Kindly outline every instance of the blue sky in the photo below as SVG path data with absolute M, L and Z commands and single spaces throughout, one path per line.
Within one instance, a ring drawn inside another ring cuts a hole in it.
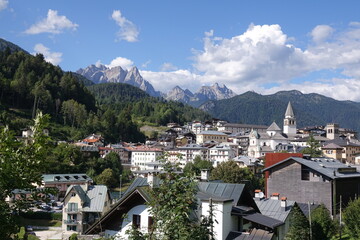
M 127 69 L 137 65 L 144 78 L 153 84 L 156 89 L 165 92 L 177 85 L 195 92 L 201 85 L 211 85 L 216 82 L 224 84 L 239 94 L 251 90 L 264 94 L 268 94 L 283 90 L 297 89 L 305 93 L 316 92 L 338 99 L 360 101 L 360 1 L 307 1 L 240 1 L 236 0 L 220 1 L 189 0 L 177 1 L 126 1 L 103 1 L 79 0 L 75 1 L 23 0 L 0 0 L 0 37 L 16 44 L 33 54 L 38 52 L 43 53 L 47 61 L 60 66 L 64 71 L 74 71 L 92 64 L 101 63 L 110 67 L 119 65 Z

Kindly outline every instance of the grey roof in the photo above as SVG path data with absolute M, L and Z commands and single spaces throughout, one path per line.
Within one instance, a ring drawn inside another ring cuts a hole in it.
M 330 143 L 321 148 L 324 149 L 341 149 L 343 148 L 338 145 L 334 143 Z
M 293 201 L 287 200 L 287 206 L 285 209 L 281 207 L 281 200 L 269 199 L 256 199 L 257 198 L 254 199 L 259 209 L 262 214 L 276 219 L 285 222 L 285 221 L 289 215 L 290 212 L 295 203 L 295 201 Z
M 202 145 L 196 144 L 189 144 L 182 146 L 176 148 L 181 150 L 184 149 L 195 149 L 199 150 L 204 149 L 208 149 L 205 147 L 200 146 Z
M 226 136 L 228 135 L 222 132 L 216 131 L 202 131 L 198 134 L 203 135 L 201 134 L 208 135 L 217 135 Z
M 42 175 L 43 179 L 43 180 L 45 183 L 58 182 L 80 182 L 93 181 L 89 176 L 84 173 L 78 173 L 76 174 L 46 174 Z
M 248 128 L 252 129 L 250 128 L 259 129 L 265 129 L 268 127 L 264 125 L 245 124 L 241 124 L 231 123 L 227 123 L 223 125 L 226 127 L 241 128 Z
M 267 131 L 281 131 L 280 127 L 275 123 L 277 122 L 273 122 L 267 129 Z
M 267 168 L 263 169 L 263 172 L 267 171 L 288 161 L 292 160 L 310 168 L 319 173 L 331 179 L 345 178 L 358 177 L 360 178 L 360 172 L 357 172 L 357 169 L 353 167 L 344 164 L 334 159 L 328 158 L 313 158 L 310 160 L 302 158 L 296 157 L 290 157 L 271 166 Z
M 106 200 L 107 192 L 108 188 L 104 185 L 91 185 L 93 186 L 89 186 L 88 190 L 86 193 L 89 200 L 85 205 L 83 208 L 83 211 L 86 212 L 103 212 L 105 200 Z
M 75 190 L 75 191 L 79 196 L 82 202 L 84 203 L 88 201 L 86 194 L 83 188 L 79 185 L 71 185 L 67 190 L 65 196 L 66 198 L 66 194 L 67 196 L 70 191 L 71 193 L 71 190 Z
M 78 195 L 83 203 L 82 210 L 84 212 L 103 212 L 104 204 L 106 199 L 106 195 L 108 194 L 107 190 L 108 190 L 106 186 L 104 185 L 89 185 L 86 191 L 84 191 L 83 186 L 77 185 L 71 185 L 68 189 L 65 195 L 66 196 L 71 190 L 75 190 Z
M 263 215 L 259 213 L 255 213 L 244 216 L 243 217 L 243 218 L 252 222 L 254 222 L 263 226 L 268 227 L 274 229 L 279 226 L 284 224 L 284 222 L 267 216 Z
M 350 140 L 338 138 L 333 140 L 332 140 L 327 143 L 333 143 L 339 145 L 341 147 L 352 146 L 356 147 L 360 146 L 359 144 L 352 142 L 348 141 Z
M 243 165 L 250 166 L 259 165 L 263 165 L 257 158 L 253 158 L 245 155 L 240 155 L 232 159 L 236 162 L 242 162 L 245 164 Z
M 233 205 L 237 205 L 239 199 L 244 189 L 245 185 L 243 184 L 236 184 L 212 182 L 198 182 L 198 187 L 201 192 L 216 196 L 221 199 L 232 199 L 234 200 Z
M 286 110 L 285 117 L 294 117 L 294 115 L 292 107 L 290 100 L 289 102 Z
M 310 216 L 309 215 L 309 204 L 307 203 L 298 203 L 297 201 L 297 204 L 306 217 Z M 321 205 L 317 204 L 311 203 L 310 206 L 310 210 L 311 212 L 315 210 L 315 209 Z
M 241 232 L 231 231 L 227 237 L 226 240 L 271 240 L 273 236 L 274 233 L 273 232 L 269 232 L 261 229 L 259 229 L 253 228 L 250 233 Z

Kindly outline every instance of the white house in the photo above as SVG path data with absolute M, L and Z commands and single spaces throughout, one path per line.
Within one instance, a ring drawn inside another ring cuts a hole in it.
M 246 239 L 254 239 L 255 236 L 261 235 L 261 240 L 266 240 L 277 239 L 277 229 L 285 223 L 275 219 L 261 214 L 259 209 L 244 184 L 233 184 L 209 182 L 197 182 L 198 191 L 196 195 L 198 202 L 198 207 L 194 214 L 199 215 L 208 216 L 210 206 L 213 206 L 213 212 L 215 220 L 213 228 L 216 240 L 235 239 Z M 127 237 L 126 230 L 133 225 L 137 227 L 141 232 L 145 233 L 152 229 L 153 217 L 150 213 L 148 203 L 150 199 L 148 178 L 137 178 L 129 188 L 122 198 L 105 214 L 93 225 L 87 230 L 85 234 L 102 234 L 106 237 L 112 237 L 116 240 Z
M 128 147 L 127 150 L 132 152 L 131 153 L 131 160 L 132 170 L 146 170 L 148 165 L 148 163 L 155 162 L 163 155 L 163 150 L 159 148 L 155 148 L 146 146 L 134 146 L 132 147 Z

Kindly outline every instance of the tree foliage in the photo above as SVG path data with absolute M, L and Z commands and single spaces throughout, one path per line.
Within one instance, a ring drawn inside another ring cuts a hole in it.
M 204 169 L 208 169 L 210 172 L 213 168 L 212 162 L 203 159 L 202 160 L 200 156 L 196 156 L 193 162 L 188 162 L 185 166 L 183 170 L 186 175 L 191 176 L 198 176 L 201 174 L 201 170 Z
M 322 153 L 320 149 L 320 142 L 316 140 L 315 139 L 312 134 L 310 136 L 307 142 L 308 147 L 307 147 L 300 152 L 304 154 L 308 154 L 312 157 L 319 157 L 323 154 Z
M 36 199 L 40 197 L 35 185 L 33 184 L 41 185 L 42 177 L 41 177 L 44 167 L 44 160 L 47 153 L 48 137 L 43 134 L 43 128 L 48 123 L 49 117 L 40 113 L 39 113 L 35 119 L 33 127 L 31 128 L 34 133 L 33 139 L 27 144 L 22 142 L 18 142 L 12 133 L 7 127 L 1 129 L 0 136 L 0 211 L 2 227 L 0 229 L 0 236 L 5 239 L 10 238 L 10 235 L 16 232 L 16 226 L 12 212 L 21 210 L 25 208 L 27 199 L 16 199 L 13 205 L 8 205 L 5 201 L 6 197 L 13 196 L 13 190 L 18 189 L 26 190 L 32 192 L 32 198 Z
M 295 203 L 292 209 L 292 215 L 290 219 L 290 225 L 289 230 L 285 237 L 285 240 L 309 240 L 310 233 L 309 223 L 307 219 L 297 204 Z
M 221 180 L 226 183 L 242 183 L 247 184 L 250 190 L 258 189 L 258 188 L 262 189 L 261 182 L 258 178 L 254 176 L 253 172 L 247 168 L 240 168 L 235 161 L 231 160 L 223 162 L 222 162 L 216 167 L 212 170 L 210 177 L 213 180 Z
M 335 232 L 335 225 L 332 219 L 329 210 L 324 206 L 326 205 L 322 204 L 314 210 L 311 214 L 311 218 L 312 238 L 314 240 L 326 240 L 331 239 Z
M 197 192 L 196 183 L 192 178 L 179 175 L 175 172 L 176 168 L 170 162 L 165 162 L 164 167 L 166 173 L 162 179 L 161 184 L 157 187 L 152 188 L 150 192 L 152 199 L 150 203 L 150 211 L 154 219 L 154 229 L 150 236 L 151 239 L 162 239 L 166 240 L 173 239 L 209 239 L 212 235 L 210 224 L 213 223 L 206 218 L 202 220 L 197 217 L 194 211 L 197 207 L 196 192 Z
M 343 215 L 343 217 L 345 225 L 346 232 L 354 239 L 360 239 L 360 217 L 359 219 L 360 213 L 360 198 L 357 199 L 352 201 L 351 201 L 345 209 Z

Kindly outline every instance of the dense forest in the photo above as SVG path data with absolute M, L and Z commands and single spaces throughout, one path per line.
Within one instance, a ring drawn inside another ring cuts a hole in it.
M 144 142 L 146 136 L 139 131 L 139 127 L 144 124 L 161 125 L 171 122 L 183 123 L 197 119 L 202 120 L 209 119 L 210 115 L 198 109 L 176 102 L 169 102 L 159 98 L 151 97 L 140 89 L 126 84 L 112 83 L 95 85 L 90 81 L 75 73 L 62 71 L 60 68 L 45 61 L 43 55 L 39 54 L 33 56 L 12 45 L 12 49 L 6 48 L 0 52 L 0 124 L 9 126 L 19 134 L 21 129 L 30 125 L 30 119 L 34 117 L 38 110 L 51 116 L 51 127 L 50 132 L 55 140 L 78 140 L 92 133 L 102 134 L 107 142 L 115 143 L 120 141 L 139 142 Z

